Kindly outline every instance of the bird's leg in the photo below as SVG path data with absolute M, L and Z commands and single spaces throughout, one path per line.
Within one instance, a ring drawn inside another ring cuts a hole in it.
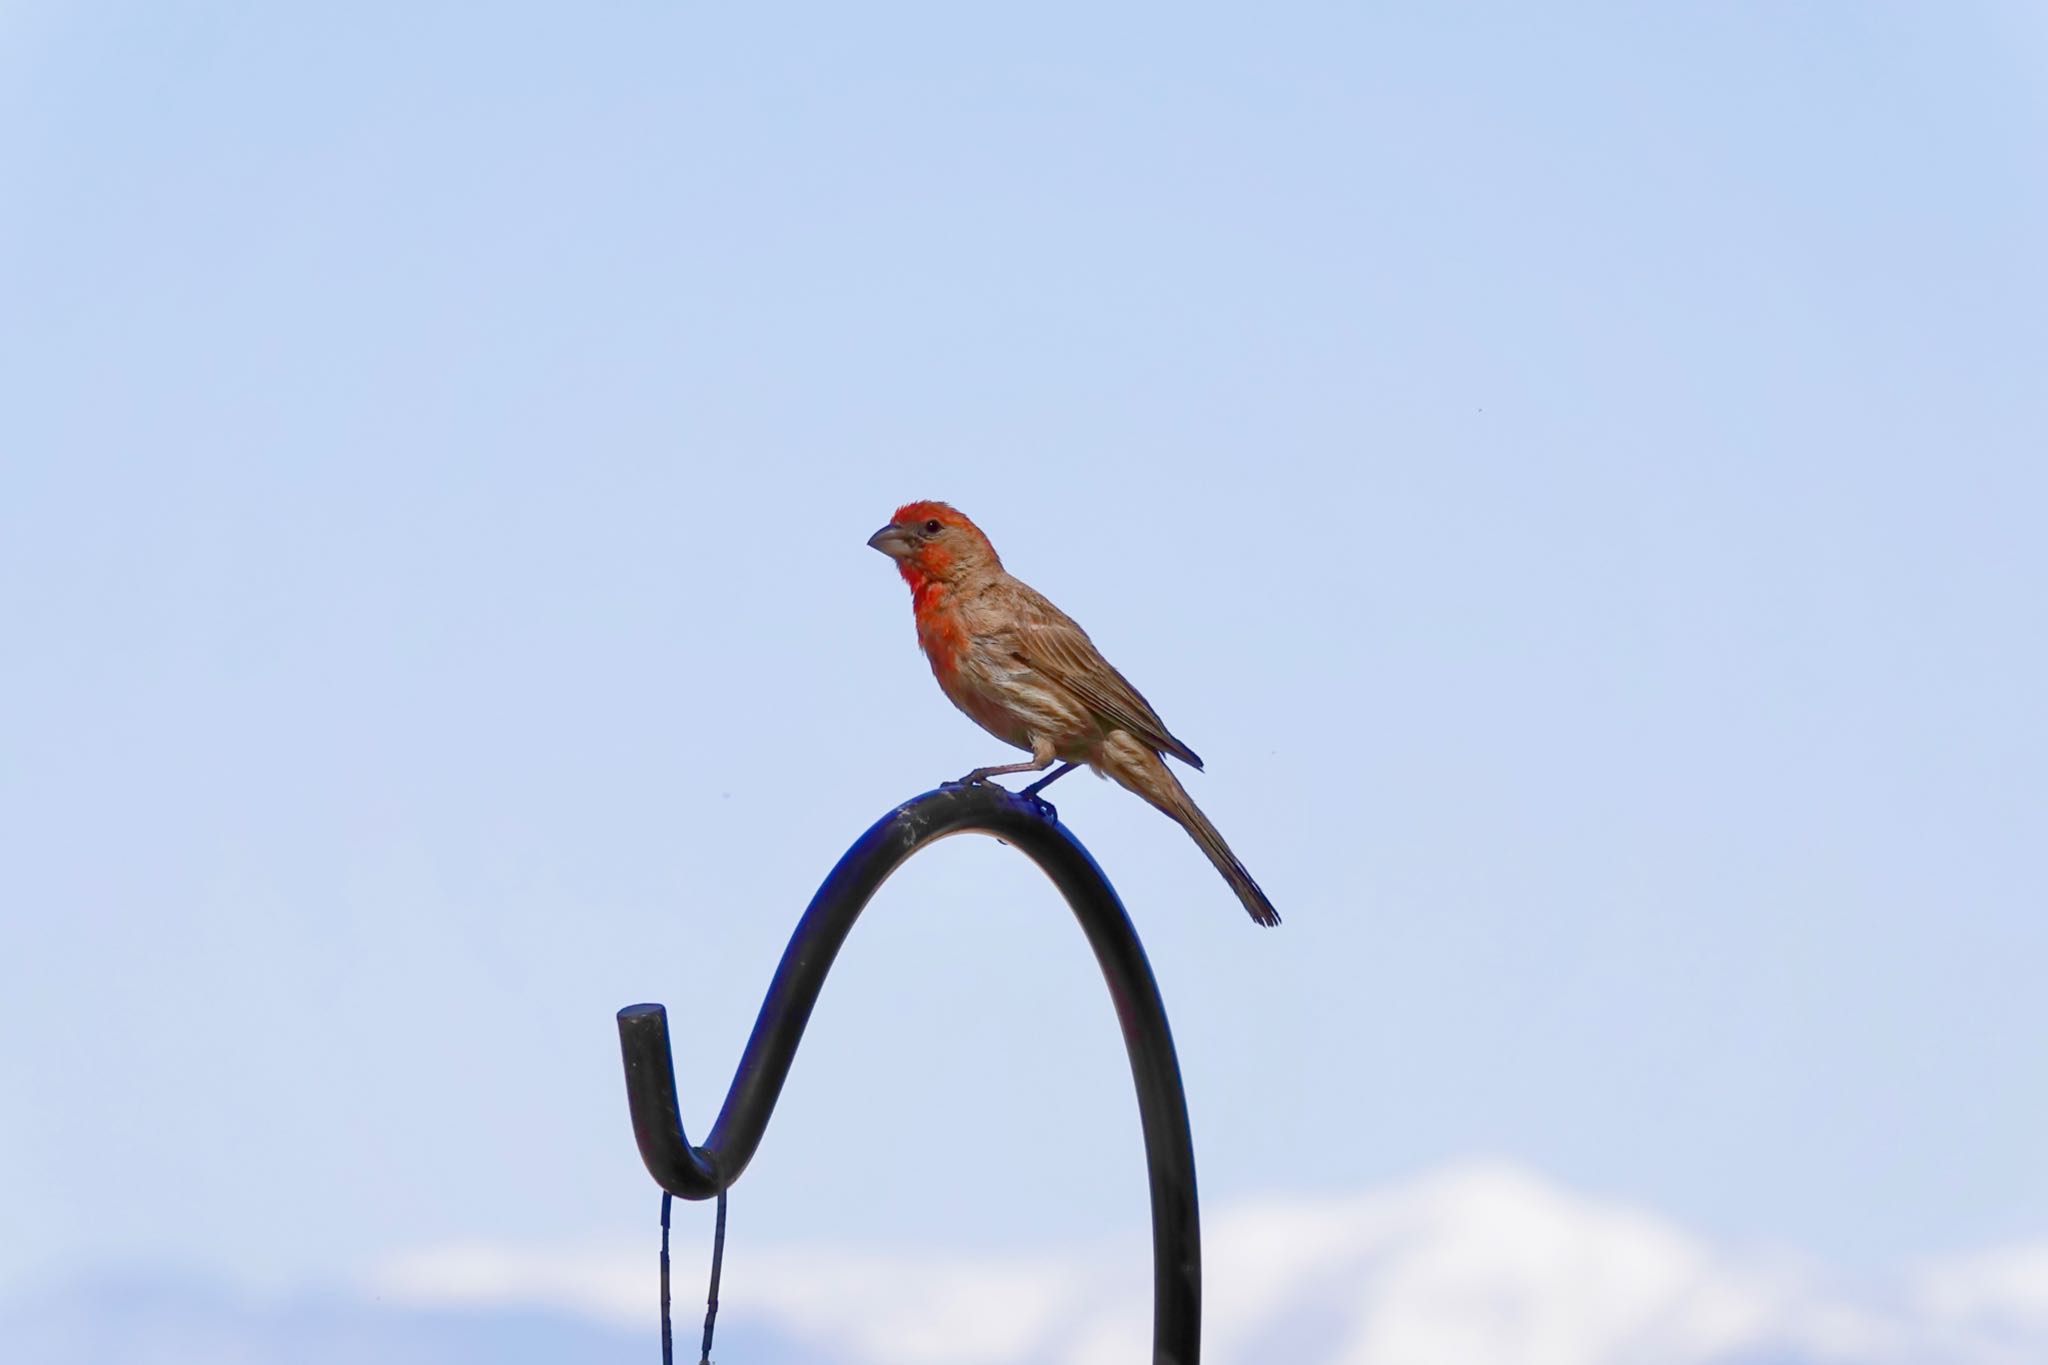
M 1076 763 L 1070 761 L 1063 763 L 1051 773 L 1026 787 L 1019 794 L 1024 797 L 1035 797 L 1044 789 L 1077 767 Z
M 960 785 L 970 785 L 983 782 L 994 776 L 1026 772 L 1039 772 L 1052 765 L 1056 758 L 1050 743 L 1043 740 L 1035 740 L 1033 744 L 1033 757 L 1030 761 L 975 769 L 958 781 Z
M 1042 761 L 1036 760 L 992 767 L 978 768 L 958 780 L 958 785 L 970 785 L 982 782 L 995 776 L 1026 772 L 1038 772 L 1049 766 L 1054 759 L 1049 755 Z

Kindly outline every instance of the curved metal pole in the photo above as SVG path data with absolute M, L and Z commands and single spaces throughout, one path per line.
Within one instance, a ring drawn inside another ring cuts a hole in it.
M 972 831 L 993 835 L 1018 847 L 1048 875 L 1064 896 L 1091 944 L 1115 1004 L 1135 1082 L 1147 1161 L 1154 1230 L 1154 1365 L 1198 1365 L 1200 1318 L 1199 1224 L 1192 1144 L 1182 1083 L 1164 1006 L 1141 944 L 1111 884 L 1049 804 L 990 784 L 944 787 L 905 803 L 877 822 L 847 851 L 813 897 L 783 955 L 718 1118 L 702 1146 L 691 1146 L 681 1126 L 665 1010 L 658 1004 L 636 1004 L 619 1011 L 618 1022 L 633 1129 L 644 1163 L 658 1184 L 681 1199 L 708 1199 L 737 1180 L 756 1151 L 825 978 L 853 923 L 882 882 L 915 851 L 951 834 Z

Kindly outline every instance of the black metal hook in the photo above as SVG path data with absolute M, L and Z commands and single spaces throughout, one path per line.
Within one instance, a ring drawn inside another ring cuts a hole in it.
M 856 918 L 882 882 L 916 850 L 945 836 L 970 831 L 990 834 L 1019 848 L 1055 882 L 1088 937 L 1114 1001 L 1133 1072 L 1147 1161 L 1154 1233 L 1154 1365 L 1198 1365 L 1200 1332 L 1199 1218 L 1191 1137 L 1180 1073 L 1164 1007 L 1141 943 L 1110 882 L 1048 804 L 991 784 L 945 786 L 901 805 L 871 827 L 844 855 L 813 897 L 781 960 L 718 1118 L 702 1146 L 691 1146 L 681 1125 L 665 1009 L 659 1004 L 637 1004 L 618 1011 L 618 1023 L 633 1129 L 645 1165 L 660 1187 L 684 1199 L 708 1199 L 738 1180 L 758 1147 L 824 980 Z

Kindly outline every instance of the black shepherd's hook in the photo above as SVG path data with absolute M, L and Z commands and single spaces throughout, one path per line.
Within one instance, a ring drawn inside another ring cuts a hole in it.
M 1047 803 L 990 784 L 942 787 L 895 809 L 869 829 L 844 855 L 810 902 L 781 960 L 718 1118 L 702 1146 L 691 1146 L 681 1126 L 665 1010 L 659 1004 L 638 1004 L 619 1011 L 618 1022 L 633 1128 L 646 1167 L 662 1188 L 683 1199 L 709 1199 L 738 1180 L 757 1149 L 826 976 L 856 918 L 883 881 L 917 849 L 952 834 L 977 830 L 1016 845 L 1047 874 L 1065 897 L 1094 950 L 1115 1004 L 1134 1076 L 1147 1160 L 1154 1231 L 1154 1365 L 1198 1365 L 1200 1331 L 1199 1227 L 1193 1151 L 1183 1088 L 1163 1003 L 1140 941 L 1111 884 Z

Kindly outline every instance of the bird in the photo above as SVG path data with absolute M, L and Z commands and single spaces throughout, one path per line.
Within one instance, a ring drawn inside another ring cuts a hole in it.
M 995 737 L 1032 755 L 1028 761 L 977 768 L 959 780 L 970 785 L 1001 775 L 1044 771 L 1058 759 L 1064 766 L 1024 790 L 1030 796 L 1081 764 L 1134 793 L 1181 825 L 1225 879 L 1256 923 L 1269 927 L 1281 921 L 1272 903 L 1163 760 L 1168 754 L 1200 772 L 1202 758 L 1169 731 L 1152 706 L 1102 654 L 1080 626 L 1035 589 L 1009 574 L 986 534 L 966 515 L 943 501 L 915 501 L 903 504 L 866 544 L 892 559 L 911 590 L 918 642 L 942 691 L 960 710 Z

